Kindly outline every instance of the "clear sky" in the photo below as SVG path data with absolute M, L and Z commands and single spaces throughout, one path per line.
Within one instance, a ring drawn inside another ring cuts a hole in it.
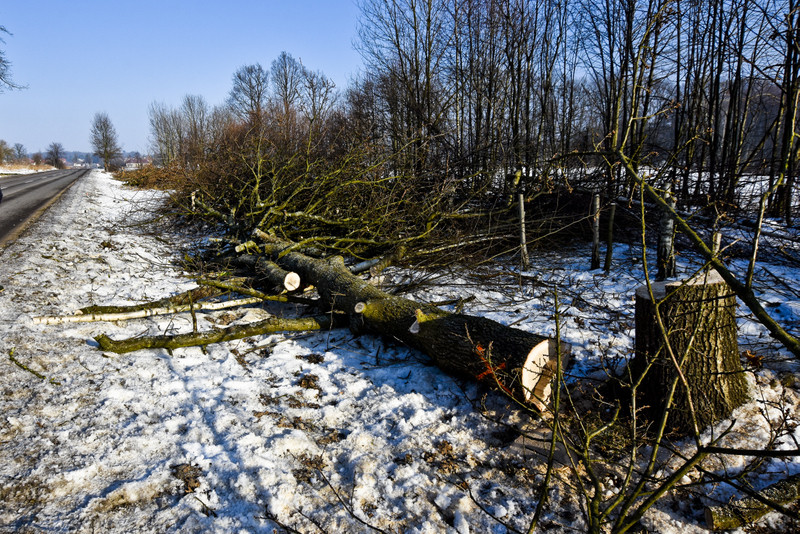
M 14 81 L 28 89 L 0 93 L 0 138 L 12 145 L 22 143 L 30 153 L 45 151 L 50 142 L 61 142 L 66 150 L 91 151 L 89 134 L 95 112 L 106 112 L 116 128 L 123 150 L 149 153 L 148 106 L 155 100 L 176 108 L 185 94 L 201 94 L 211 106 L 225 102 L 233 74 L 241 65 L 259 63 L 266 68 L 284 50 L 303 62 L 306 67 L 324 72 L 342 90 L 361 68 L 361 58 L 352 46 L 356 36 L 359 11 L 355 0 L 1 0 L 0 5 L 0 24 L 13 34 L 1 36 Z

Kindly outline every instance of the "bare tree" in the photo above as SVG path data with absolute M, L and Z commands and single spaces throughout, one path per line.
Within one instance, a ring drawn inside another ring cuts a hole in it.
M 315 71 L 305 70 L 303 78 L 300 106 L 303 116 L 310 124 L 324 118 L 330 110 L 335 101 L 335 96 L 334 92 L 335 86 L 334 82 L 326 76 L 321 71 Z
M 4 163 L 10 160 L 13 156 L 13 150 L 8 144 L 5 140 L 0 140 L 0 163 Z
M 233 75 L 233 86 L 229 94 L 228 102 L 232 111 L 242 120 L 246 121 L 252 126 L 259 124 L 261 120 L 267 103 L 269 73 L 259 64 L 241 66 Z
M 122 152 L 118 143 L 117 134 L 113 125 L 107 114 L 103 112 L 97 112 L 94 117 L 91 132 L 91 143 L 94 149 L 94 154 L 101 158 L 104 163 L 104 168 L 107 172 L 111 163 L 117 157 L 121 156 Z
M 27 152 L 23 144 L 19 143 L 15 143 L 13 148 L 14 150 L 14 156 L 15 160 L 20 161 L 27 159 Z
M 180 111 L 185 127 L 185 140 L 183 157 L 187 165 L 194 166 L 202 159 L 207 145 L 210 112 L 208 104 L 202 96 L 198 95 L 185 95 Z
M 179 114 L 162 103 L 154 102 L 150 104 L 149 113 L 149 118 L 151 134 L 151 141 L 153 145 L 153 151 L 157 156 L 158 162 L 164 165 L 168 165 L 178 158 L 181 151 L 181 145 L 183 137 L 183 125 Z
M 406 171 L 420 177 L 424 176 L 441 154 L 437 151 L 443 141 L 453 92 L 443 83 L 444 63 L 451 40 L 452 27 L 445 0 L 404 0 L 392 2 L 383 2 L 379 0 L 362 0 L 360 4 L 362 17 L 359 33 L 359 47 L 369 67 L 383 76 L 386 83 L 384 97 L 392 115 L 391 140 L 393 151 L 401 154 L 400 166 Z M 429 188 L 434 186 L 430 183 L 422 188 Z
M 62 144 L 58 142 L 52 142 L 48 147 L 47 152 L 45 156 L 45 161 L 49 164 L 58 169 L 64 168 L 64 149 Z
M 272 82 L 274 90 L 274 96 L 277 102 L 282 108 L 284 116 L 288 116 L 300 95 L 300 91 L 304 70 L 302 64 L 291 55 L 284 51 L 273 61 L 271 66 Z
M 6 58 L 4 50 L 0 49 L 0 94 L 6 89 L 18 89 L 22 87 L 18 85 L 12 79 L 10 70 L 11 62 Z M 11 35 L 9 31 L 4 26 L 0 25 L 0 35 L 4 34 Z M 5 42 L 0 36 L 0 44 L 4 44 Z

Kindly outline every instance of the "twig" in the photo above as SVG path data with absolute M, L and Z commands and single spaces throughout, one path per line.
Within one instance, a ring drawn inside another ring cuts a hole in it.
M 388 534 L 387 532 L 370 524 L 356 515 L 352 508 L 347 505 L 332 484 L 324 474 L 321 469 L 316 468 L 317 471 L 328 486 L 344 509 L 347 511 L 350 516 L 366 527 L 382 534 Z
M 9 359 L 16 365 L 20 368 L 32 374 L 38 378 L 42 380 L 47 380 L 51 383 L 55 385 L 61 385 L 59 382 L 51 378 L 49 379 L 42 374 L 30 368 L 16 359 L 13 355 L 15 350 L 12 348 L 9 352 Z

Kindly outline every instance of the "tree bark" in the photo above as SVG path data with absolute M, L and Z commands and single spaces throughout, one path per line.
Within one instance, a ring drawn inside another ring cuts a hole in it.
M 674 195 L 668 194 L 665 199 L 671 209 L 662 211 L 659 238 L 657 252 L 657 269 L 656 281 L 663 281 L 669 278 L 674 278 L 676 274 L 676 267 L 674 245 L 675 224 L 672 215 L 675 209 L 676 203 Z
M 730 415 L 731 411 L 747 400 L 747 387 L 738 352 L 736 321 L 736 298 L 727 285 L 715 271 L 701 273 L 687 281 L 652 283 L 653 301 L 646 285 L 636 290 L 636 326 L 635 357 L 631 365 L 631 375 L 634 381 L 641 379 L 638 389 L 639 402 L 657 415 L 669 410 L 668 423 L 673 430 L 685 434 L 704 427 Z
M 506 326 L 488 319 L 449 312 L 436 307 L 385 293 L 349 271 L 341 257 L 315 258 L 291 250 L 292 244 L 261 234 L 266 243 L 262 248 L 282 270 L 298 273 L 303 282 L 316 286 L 322 308 L 332 313 L 316 318 L 288 320 L 271 319 L 252 325 L 209 332 L 114 341 L 103 335 L 95 338 L 101 349 L 114 352 L 127 352 L 147 348 L 174 348 L 203 345 L 285 330 L 311 330 L 331 327 L 332 323 L 324 323 L 326 317 L 343 318 L 355 334 L 370 333 L 398 340 L 427 354 L 444 371 L 458 377 L 487 382 L 522 403 L 544 411 L 549 399 L 552 379 L 560 355 L 565 368 L 569 347 L 547 338 Z
M 592 230 L 593 240 L 591 256 L 590 270 L 594 270 L 600 268 L 600 223 L 600 195 L 596 193 L 592 196 L 591 213 Z
M 41 316 L 33 318 L 34 324 L 56 324 L 85 322 L 120 321 L 153 316 L 179 313 L 188 311 L 205 310 L 217 310 L 248 305 L 262 302 L 262 298 L 255 297 L 240 299 L 230 301 L 210 302 L 176 305 L 158 308 L 134 306 L 135 310 L 124 312 L 94 313 L 78 313 L 73 315 L 57 316 Z
M 705 508 L 705 518 L 708 528 L 712 530 L 731 530 L 754 522 L 775 508 L 760 500 L 752 497 L 747 497 L 730 504 Z M 786 506 L 800 499 L 800 474 L 796 474 L 769 486 L 757 493 L 765 500 L 770 501 L 781 506 Z
M 558 352 L 562 353 L 562 368 L 566 367 L 565 355 L 569 352 L 566 343 L 559 352 L 557 343 L 547 338 L 509 327 L 485 318 L 451 313 L 435 307 L 385 293 L 350 272 L 345 266 L 341 257 L 317 259 L 293 251 L 285 252 L 290 244 L 261 234 L 266 243 L 264 248 L 281 268 L 298 273 L 303 280 L 316 285 L 322 304 L 330 310 L 344 312 L 351 317 L 350 326 L 354 333 L 369 333 L 396 339 L 429 355 L 437 366 L 455 376 L 489 382 L 521 402 L 535 406 L 539 410 L 545 409 L 550 393 L 550 384 L 557 362 Z
M 299 275 L 293 272 L 289 272 L 281 268 L 274 263 L 260 256 L 252 255 L 242 255 L 237 259 L 238 263 L 252 269 L 263 284 L 268 286 L 279 287 L 290 292 L 295 291 L 300 288 L 301 282 Z
M 608 226 L 607 230 L 606 249 L 606 253 L 603 270 L 607 273 L 610 271 L 613 258 L 613 251 L 614 229 L 616 207 L 616 203 L 612 202 L 609 206 Z

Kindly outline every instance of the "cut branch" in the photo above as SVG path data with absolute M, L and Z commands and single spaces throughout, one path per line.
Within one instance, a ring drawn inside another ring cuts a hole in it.
M 297 273 L 286 271 L 273 262 L 268 260 L 262 256 L 249 255 L 245 255 L 237 258 L 237 263 L 250 268 L 257 274 L 266 285 L 278 287 L 290 292 L 295 291 L 300 288 L 301 280 Z
M 151 302 L 146 302 L 141 304 L 120 306 L 90 306 L 79 309 L 75 314 L 102 314 L 125 313 L 148 309 L 165 308 L 181 305 L 195 303 L 205 299 L 221 295 L 223 292 L 211 287 L 197 287 L 179 294 L 166 298 Z
M 339 316 L 331 314 L 305 318 L 287 319 L 274 317 L 251 324 L 236 326 L 224 329 L 215 329 L 205 332 L 135 338 L 115 341 L 104 334 L 99 335 L 94 338 L 103 351 L 118 353 L 126 353 L 138 350 L 164 348 L 170 350 L 184 347 L 201 346 L 255 336 L 280 332 L 299 331 L 326 330 L 342 325 L 346 322 Z
M 81 313 L 73 315 L 33 317 L 34 324 L 57 324 L 83 322 L 117 321 L 161 315 L 179 313 L 196 310 L 218 310 L 247 305 L 260 302 L 264 299 L 257 297 L 247 297 L 249 298 L 217 302 L 209 302 L 154 308 L 148 307 L 125 312 L 107 313 Z

